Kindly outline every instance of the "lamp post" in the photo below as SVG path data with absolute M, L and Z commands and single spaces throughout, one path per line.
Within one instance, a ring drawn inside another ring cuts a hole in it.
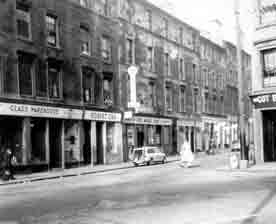
M 234 5 L 236 24 L 236 29 L 237 49 L 237 56 L 238 76 L 238 92 L 239 112 L 239 131 L 240 143 L 241 155 L 240 168 L 247 168 L 248 164 L 247 157 L 246 159 L 245 142 L 245 129 L 244 108 L 244 101 L 243 103 L 244 97 L 243 84 L 242 63 L 242 40 L 240 24 L 240 15 L 239 4 L 239 0 L 235 0 Z

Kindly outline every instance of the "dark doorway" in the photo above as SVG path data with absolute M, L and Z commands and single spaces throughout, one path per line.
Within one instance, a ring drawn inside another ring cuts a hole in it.
M 143 147 L 144 145 L 144 133 L 143 126 L 138 127 L 136 128 L 137 134 L 137 146 L 139 147 Z
M 87 165 L 91 164 L 91 133 L 90 135 L 91 127 L 91 122 L 87 121 L 84 121 L 84 139 L 83 152 L 84 164 Z
M 96 159 L 95 163 L 98 164 L 103 164 L 104 162 L 103 148 L 102 139 L 103 141 L 102 133 L 103 123 L 101 122 L 97 122 L 96 125 Z
M 50 168 L 62 168 L 62 151 L 61 140 L 62 124 L 62 120 L 54 119 L 50 119 L 49 122 L 49 131 L 50 159 Z
M 195 129 L 193 128 L 191 128 L 191 134 L 190 139 L 191 139 L 190 143 L 191 145 L 191 149 L 194 154 L 195 150 L 195 146 L 194 148 L 195 144 L 194 145 L 195 141 L 195 137 L 194 139 L 195 135 Z
M 266 111 L 264 112 L 263 113 L 263 123 L 264 151 L 264 161 L 267 162 L 275 162 L 276 160 L 276 111 Z
M 36 164 L 38 163 L 45 162 L 46 160 L 46 120 L 44 119 L 34 119 L 34 117 L 31 121 L 31 147 L 32 145 L 31 152 L 31 158 L 32 162 Z

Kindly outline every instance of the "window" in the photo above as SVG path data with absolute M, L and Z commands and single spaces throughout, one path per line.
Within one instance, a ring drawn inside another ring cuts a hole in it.
M 180 112 L 185 112 L 186 95 L 185 90 L 185 86 L 181 86 L 180 89 Z
M 192 64 L 192 80 L 195 82 L 197 80 L 196 73 L 196 65 L 194 64 Z
M 207 69 L 203 69 L 203 82 L 204 86 L 208 86 L 208 73 Z
M 180 58 L 179 63 L 179 68 L 180 78 L 181 80 L 185 80 L 185 75 L 184 66 L 184 62 L 183 58 Z
M 78 0 L 80 1 L 80 5 L 84 7 L 88 7 L 88 0 Z
M 182 46 L 183 42 L 183 29 L 181 26 L 179 29 L 179 42 Z
M 209 98 L 208 93 L 205 93 L 204 96 L 204 112 L 207 113 L 209 112 L 209 105 L 208 107 L 209 103 Z
M 81 54 L 88 55 L 92 54 L 91 53 L 90 48 L 90 43 L 89 32 L 88 28 L 85 27 L 81 25 L 80 27 L 81 43 Z
M 101 40 L 102 53 L 102 57 L 105 62 L 109 62 L 110 63 L 112 59 L 112 47 L 110 38 L 108 37 L 103 36 Z
M 115 134 L 115 124 L 113 123 L 107 122 L 106 129 L 106 147 L 107 152 L 112 153 L 118 153 L 117 148 L 118 147 L 113 147 L 116 145 L 114 144 L 115 138 L 114 140 Z
M 276 49 L 271 49 L 273 50 L 267 50 L 262 52 L 263 58 L 263 70 L 264 82 L 264 86 L 268 87 L 269 86 L 275 86 L 276 84 Z
M 193 99 L 194 97 L 193 102 L 193 110 L 196 114 L 198 111 L 198 103 L 199 99 L 198 101 L 198 96 L 199 92 L 198 94 L 198 89 L 194 89 L 194 94 Z
M 126 42 L 126 63 L 129 64 L 133 64 L 134 62 L 134 55 L 133 48 L 134 50 L 133 41 L 132 39 L 127 39 Z
M 61 73 L 60 69 L 59 64 L 57 61 L 51 60 L 49 61 L 48 62 L 48 79 L 49 93 L 49 97 L 52 98 L 60 98 L 61 96 L 61 90 L 60 86 L 61 80 Z
M 168 21 L 165 17 L 163 20 L 163 33 L 164 37 L 168 38 Z
M 170 86 L 166 86 L 166 105 L 167 111 L 172 111 L 172 88 Z
M 220 114 L 223 115 L 224 115 L 224 96 L 221 96 L 220 99 L 221 102 L 219 103 L 220 109 Z
M 147 46 L 147 55 L 146 59 L 147 58 L 146 60 L 147 68 L 149 71 L 153 71 L 153 49 L 150 45 L 148 48 Z
M 156 87 L 154 81 L 151 81 L 149 84 L 149 102 L 150 106 L 154 108 L 156 104 Z
M 164 75 L 167 76 L 169 75 L 169 55 L 170 54 L 166 53 L 164 55 Z
M 25 53 L 18 53 L 18 66 L 19 84 L 19 89 L 20 95 L 31 96 L 33 95 L 33 60 L 31 56 Z
M 147 19 L 146 24 L 147 27 L 150 31 L 152 28 L 152 14 L 150 10 L 146 10 L 146 21 Z
M 112 90 L 113 92 L 112 83 L 112 78 L 110 77 L 106 77 L 108 78 L 104 78 L 103 82 L 104 100 L 104 104 L 108 106 L 114 105 L 113 104 L 113 97 Z
M 16 14 L 17 36 L 28 40 L 32 39 L 31 34 L 31 18 L 29 10 L 29 8 L 23 5 L 16 4 Z
M 94 80 L 95 74 L 93 69 L 85 67 L 82 68 L 83 86 L 83 99 L 85 103 L 95 103 L 94 92 Z
M 58 45 L 58 30 L 57 17 L 48 14 L 46 17 L 46 21 L 47 37 L 47 42 L 50 46 L 54 46 L 57 47 Z
M 103 11 L 105 16 L 109 16 L 109 7 L 108 0 L 102 0 L 103 2 L 104 11 Z

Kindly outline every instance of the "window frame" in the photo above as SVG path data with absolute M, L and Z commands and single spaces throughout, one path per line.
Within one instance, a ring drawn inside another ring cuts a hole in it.
M 30 41 L 32 40 L 32 20 L 31 16 L 30 7 L 23 5 L 17 3 L 16 6 L 16 32 L 17 38 Z M 19 35 L 18 28 L 18 20 L 20 20 L 26 22 L 28 25 L 28 37 L 26 37 L 23 35 Z
M 59 48 L 60 47 L 59 34 L 59 21 L 57 16 L 51 13 L 47 13 L 45 19 L 46 27 L 46 31 L 47 35 L 46 40 L 48 46 L 51 47 Z M 50 42 L 49 43 L 49 38 L 55 34 L 55 44 Z M 54 23 L 54 24 L 50 24 L 48 19 L 53 19 Z M 54 25 L 54 31 L 49 29 L 50 25 L 52 26 Z M 52 31 L 52 35 L 51 33 Z
M 80 47 L 81 55 L 91 56 L 92 51 L 91 48 L 91 44 L 89 29 L 88 27 L 81 25 L 80 25 L 81 41 Z M 82 50 L 84 42 L 85 43 L 87 43 L 87 47 L 88 51 L 87 52 Z M 87 40 L 86 42 L 84 39 L 84 34 Z
M 58 78 L 57 76 L 58 84 L 58 96 L 53 96 L 51 95 L 50 75 L 49 71 L 50 67 L 49 64 L 51 63 L 55 64 L 54 63 L 58 61 L 52 60 L 52 62 L 51 59 L 47 61 L 47 76 L 48 98 L 54 100 L 59 100 L 63 98 L 63 89 L 62 82 L 63 74 L 61 66 L 53 66 L 52 68 L 56 69 L 58 72 Z
M 130 65 L 135 63 L 135 43 L 133 38 L 129 37 L 127 37 L 126 40 L 126 64 L 130 64 Z M 129 46 L 129 50 L 128 47 L 128 43 L 130 44 Z M 129 54 L 130 52 L 131 54 L 131 55 Z
M 104 62 L 107 63 L 111 64 L 112 62 L 112 39 L 111 37 L 106 35 L 102 35 L 101 38 L 101 57 Z M 104 54 L 108 55 L 107 56 L 106 58 Z

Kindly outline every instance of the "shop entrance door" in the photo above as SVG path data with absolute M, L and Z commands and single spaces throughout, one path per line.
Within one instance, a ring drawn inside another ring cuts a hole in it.
M 103 128 L 103 123 L 101 122 L 97 122 L 96 125 L 96 164 L 102 164 L 104 163 L 103 146 L 103 138 L 102 134 Z
M 190 143 L 191 145 L 191 149 L 194 154 L 195 150 L 195 137 L 194 128 L 191 128 L 191 134 L 190 139 L 191 139 Z
M 137 129 L 137 146 L 139 147 L 143 147 L 144 145 L 144 135 L 143 126 L 135 128 Z
M 90 135 L 91 127 L 91 122 L 89 121 L 84 121 L 84 139 L 83 152 L 84 164 L 87 165 L 91 164 L 91 133 Z
M 264 148 L 264 161 L 267 162 L 275 162 L 276 160 L 276 111 L 266 111 L 264 112 L 263 113 L 263 124 Z
M 49 131 L 50 159 L 50 167 L 51 169 L 56 168 L 62 168 L 62 146 L 61 142 L 62 124 L 62 120 L 56 119 L 50 119 L 49 122 Z

